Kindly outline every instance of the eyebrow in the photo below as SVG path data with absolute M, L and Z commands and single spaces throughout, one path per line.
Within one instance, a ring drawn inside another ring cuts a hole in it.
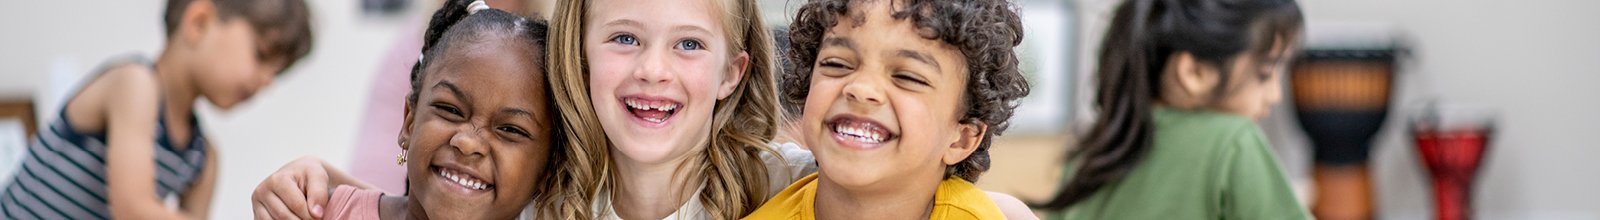
M 463 102 L 470 104 L 471 103 L 470 98 L 463 93 L 460 89 L 448 80 L 442 80 L 433 87 L 436 90 L 443 89 L 447 90 Z
M 501 108 L 500 112 L 509 115 L 509 117 L 518 117 L 525 118 L 534 123 L 539 124 L 546 124 L 551 123 L 548 118 L 543 118 L 537 117 L 531 112 L 522 108 L 511 107 Z M 535 125 L 534 124 L 534 128 L 528 128 L 531 129 L 539 129 L 543 126 Z M 536 132 L 534 131 L 528 131 L 531 132 Z
M 530 111 L 520 108 L 510 107 L 502 108 L 499 112 L 514 116 L 518 116 L 530 119 L 531 121 L 538 122 L 543 122 L 542 120 L 538 120 Z
M 711 35 L 711 32 L 708 30 L 699 26 L 687 25 L 679 25 L 681 26 L 676 26 L 672 28 L 673 31 L 696 32 L 699 34 L 707 35 Z
M 856 50 L 853 42 L 851 39 L 839 37 L 830 37 L 823 40 L 823 44 L 827 46 L 835 46 L 844 47 L 851 50 Z
M 602 25 L 605 26 L 620 26 L 639 27 L 643 26 L 643 24 L 637 21 L 636 21 L 629 19 L 619 19 L 617 20 L 613 20 Z
M 942 69 L 939 63 L 926 53 L 921 52 L 912 50 L 905 49 L 897 50 L 897 55 L 900 57 L 907 58 L 931 65 L 935 68 L 936 72 L 942 73 Z

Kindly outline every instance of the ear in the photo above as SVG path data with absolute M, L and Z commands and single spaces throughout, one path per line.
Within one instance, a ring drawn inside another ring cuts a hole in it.
M 185 43 L 191 44 L 199 41 L 208 33 L 215 22 L 220 22 L 218 14 L 214 4 L 208 0 L 197 0 L 188 4 L 184 10 L 179 22 L 177 36 Z
M 983 141 L 984 135 L 987 131 L 988 125 L 980 121 L 971 123 L 965 123 L 958 125 L 960 135 L 956 142 L 952 143 L 946 151 L 941 161 L 946 165 L 953 165 L 959 163 L 967 158 L 978 148 Z
M 1186 52 L 1178 52 L 1169 57 L 1169 71 L 1173 71 L 1171 75 L 1179 90 L 1190 97 L 1197 98 L 1201 98 L 1208 97 L 1215 87 L 1218 80 L 1218 74 L 1211 68 L 1207 65 L 1199 61 L 1192 53 Z
M 409 150 L 409 144 L 403 144 L 408 142 L 412 132 L 414 116 L 413 103 L 409 103 L 405 105 L 403 113 L 404 115 L 402 129 L 399 134 L 397 138 L 399 147 L 403 150 Z
M 727 72 L 725 74 L 724 79 L 719 86 L 718 96 L 718 100 L 726 99 L 737 87 L 748 69 L 750 57 L 749 57 L 748 52 L 741 51 L 737 56 L 730 60 Z

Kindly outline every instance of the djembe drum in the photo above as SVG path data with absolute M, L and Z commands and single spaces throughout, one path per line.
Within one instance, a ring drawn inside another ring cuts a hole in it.
M 1312 144 L 1314 155 L 1313 177 L 1316 185 L 1316 194 L 1311 211 L 1320 219 L 1372 219 L 1373 207 L 1368 159 L 1373 137 L 1383 125 L 1389 110 L 1392 84 L 1396 62 L 1394 49 L 1312 49 L 1304 52 L 1291 67 L 1291 89 L 1296 118 Z

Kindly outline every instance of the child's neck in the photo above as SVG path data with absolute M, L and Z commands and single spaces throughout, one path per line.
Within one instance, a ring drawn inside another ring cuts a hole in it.
M 411 196 L 391 196 L 386 194 L 380 197 L 379 204 L 379 220 L 397 220 L 420 219 L 428 219 L 424 211 L 419 202 L 411 201 Z M 325 212 L 327 207 L 324 207 Z
M 630 160 L 619 153 L 613 152 L 613 158 L 616 158 L 617 169 L 611 198 L 602 198 L 612 200 L 612 209 L 620 217 L 624 219 L 662 219 L 675 212 L 688 201 L 704 181 L 693 181 L 704 179 L 702 172 L 691 172 L 697 169 L 682 169 L 693 158 L 697 158 L 701 155 L 692 153 L 658 164 L 651 164 Z
M 178 62 L 185 57 L 169 50 L 163 53 L 154 64 L 154 69 L 160 82 L 159 88 L 162 99 L 162 107 L 168 136 L 175 147 L 180 149 L 187 148 L 193 131 L 191 118 L 189 117 L 192 113 L 194 104 L 199 96 L 197 87 L 191 79 L 193 72 Z
M 932 210 L 935 194 L 942 179 L 938 178 L 906 178 L 901 183 L 883 184 L 872 189 L 851 189 L 835 183 L 829 179 L 827 175 L 820 175 L 813 206 L 816 219 L 836 220 L 841 219 L 929 219 Z

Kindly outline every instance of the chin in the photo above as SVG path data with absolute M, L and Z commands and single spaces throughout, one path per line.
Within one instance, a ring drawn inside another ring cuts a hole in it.
M 669 158 L 674 152 L 674 146 L 663 144 L 643 144 L 638 142 L 658 143 L 651 141 L 646 141 L 634 139 L 634 143 L 625 143 L 615 142 L 614 148 L 616 152 L 626 158 L 617 158 L 647 163 L 654 163 L 663 161 Z
M 855 188 L 870 186 L 880 182 L 884 179 L 880 174 L 885 173 L 884 169 L 886 165 L 862 163 L 858 161 L 838 161 L 828 162 L 818 161 L 819 175 L 823 176 L 835 184 Z

